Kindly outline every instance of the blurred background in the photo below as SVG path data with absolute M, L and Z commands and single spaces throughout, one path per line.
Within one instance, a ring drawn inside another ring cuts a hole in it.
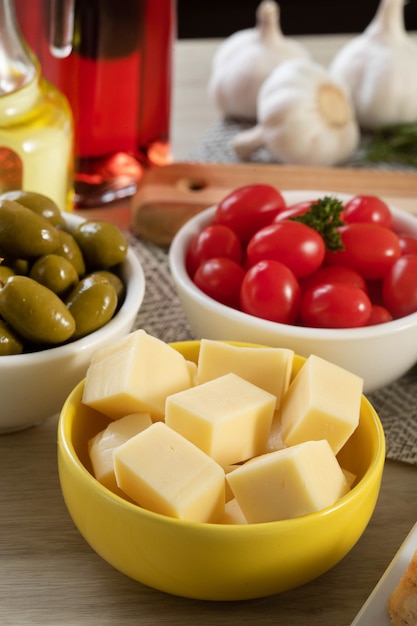
M 344 33 L 350 33 L 361 32 L 368 24 L 374 15 L 380 0 L 351 0 L 345 1 L 325 0 L 279 0 L 281 11 L 281 26 L 284 34 L 289 35 Z M 240 29 L 252 27 L 255 21 L 255 11 L 261 0 L 210 0 L 210 2 L 197 2 L 193 0 L 177 0 L 178 14 L 178 37 L 184 39 L 225 37 Z M 405 22 L 407 30 L 417 30 L 417 0 L 410 0 L 405 3 L 404 12 Z

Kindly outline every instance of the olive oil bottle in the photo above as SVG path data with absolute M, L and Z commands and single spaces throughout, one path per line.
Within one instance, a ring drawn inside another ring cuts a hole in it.
M 17 189 L 41 193 L 54 200 L 62 211 L 72 210 L 73 202 L 73 123 L 71 109 L 65 96 L 55 87 L 43 78 L 38 60 L 27 46 L 21 35 L 16 22 L 13 0 L 0 0 L 0 193 Z
M 74 143 L 75 163 L 74 170 L 75 204 L 81 208 L 94 207 L 132 196 L 144 172 L 149 167 L 167 164 L 172 161 L 170 135 L 172 63 L 176 26 L 176 1 L 171 0 L 14 0 L 18 22 L 26 40 L 40 61 L 44 77 L 58 87 L 68 99 L 74 115 L 75 139 Z

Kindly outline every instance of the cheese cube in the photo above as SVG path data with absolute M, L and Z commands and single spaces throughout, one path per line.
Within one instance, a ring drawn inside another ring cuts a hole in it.
M 161 422 L 155 422 L 154 424 L 119 447 L 114 452 L 115 473 L 118 486 L 131 498 L 141 506 L 154 512 L 180 519 L 201 522 L 216 522 L 224 512 L 225 481 L 223 469 L 212 459 L 186 439 Z
M 225 481 L 225 501 L 226 503 L 234 498 L 234 496 L 232 491 L 227 481 Z M 225 474 L 226 475 L 231 472 L 235 470 L 236 468 L 240 467 L 240 464 L 231 464 L 233 465 L 228 465 L 224 467 L 223 467 Z
M 218 523 L 223 524 L 247 524 L 247 521 L 236 499 L 235 498 L 225 503 L 225 507 L 224 514 L 220 519 Z
M 171 396 L 167 397 L 165 416 L 166 424 L 187 438 L 222 466 L 238 463 L 251 457 L 265 452 L 267 440 L 276 403 L 276 397 L 231 372 L 220 377 Z
M 113 450 L 120 445 L 124 443 L 132 437 L 151 425 L 152 421 L 149 413 L 138 413 L 126 416 L 118 420 L 111 422 L 107 427 L 92 438 L 89 442 L 89 454 L 93 469 L 94 475 L 98 481 L 112 491 L 121 495 L 119 488 L 117 486 L 114 473 L 113 454 Z
M 350 490 L 348 483 L 326 439 L 319 441 L 310 441 L 263 455 L 246 463 L 226 476 L 228 481 L 245 517 L 249 523 L 256 523 L 293 518 L 317 511 L 331 505 Z
M 197 375 L 200 384 L 221 376 L 230 372 L 234 373 L 247 380 L 253 384 L 276 396 L 277 407 L 279 406 L 283 395 L 289 386 L 293 362 L 294 352 L 288 349 L 269 347 L 256 347 L 238 346 L 215 340 L 201 339 Z
M 197 384 L 197 365 L 195 362 L 186 360 L 186 362 L 189 370 L 190 378 L 192 386 Z
M 154 419 L 163 419 L 166 396 L 181 390 L 186 389 L 192 385 L 191 375 L 192 371 L 185 358 L 171 346 L 139 329 L 110 346 L 98 351 L 93 357 L 86 375 L 83 402 L 101 412 L 112 419 L 117 419 L 131 413 L 140 412 L 149 412 Z
M 348 484 L 351 489 L 356 480 L 357 476 L 356 474 L 344 468 L 342 468 L 342 470 L 344 474 Z
M 278 409 L 274 414 L 267 442 L 266 452 L 270 452 L 281 449 L 286 447 L 283 441 L 282 437 L 281 418 L 280 412 Z
M 341 449 L 358 425 L 359 421 L 361 398 L 363 387 L 363 380 L 356 375 L 315 355 L 311 355 L 303 365 L 295 377 L 283 399 L 281 409 L 281 425 L 283 442 L 288 446 L 310 440 L 327 439 L 335 454 Z

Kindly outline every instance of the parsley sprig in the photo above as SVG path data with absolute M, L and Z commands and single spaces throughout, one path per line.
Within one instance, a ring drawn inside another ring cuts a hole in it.
M 417 168 L 417 123 L 408 123 L 380 128 L 364 139 L 365 160 L 372 162 L 397 162 L 412 166 Z
M 343 250 L 343 245 L 342 240 L 337 228 L 345 224 L 340 216 L 344 208 L 343 203 L 337 198 L 330 196 L 325 196 L 312 203 L 310 209 L 305 213 L 301 215 L 292 217 L 291 219 L 305 224 L 317 231 L 322 237 L 328 250 L 331 251 Z

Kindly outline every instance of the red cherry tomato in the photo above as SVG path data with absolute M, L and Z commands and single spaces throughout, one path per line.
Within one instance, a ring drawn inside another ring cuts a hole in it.
M 242 282 L 240 303 L 242 311 L 260 318 L 287 324 L 293 324 L 298 317 L 300 298 L 300 288 L 296 278 L 290 269 L 280 262 L 273 260 L 264 260 L 251 267 L 246 273 Z
M 374 305 L 379 305 L 384 306 L 382 291 L 383 279 L 377 279 L 373 280 L 366 280 L 366 291 L 371 300 Z
M 336 283 L 340 283 L 340 282 L 352 285 L 367 291 L 366 283 L 363 277 L 357 272 L 349 267 L 333 265 L 320 267 L 317 271 L 301 280 L 300 283 L 301 288 L 304 292 L 311 288 L 321 284 Z
M 350 267 L 358 272 L 366 279 L 373 279 L 383 277 L 396 259 L 400 256 L 401 252 L 398 236 L 391 230 L 378 224 L 358 222 L 347 224 L 339 228 L 344 249 L 336 252 L 326 251 L 326 263 L 332 265 L 344 265 Z
M 417 238 L 411 236 L 406 234 L 399 234 L 398 237 L 402 255 L 409 254 L 417 254 Z
M 314 287 L 305 293 L 301 302 L 301 320 L 304 326 L 320 328 L 348 328 L 365 326 L 371 314 L 372 305 L 366 293 L 361 289 L 352 285 L 341 283 L 335 283 Z
M 288 220 L 266 226 L 255 233 L 249 242 L 246 250 L 248 266 L 253 265 L 263 259 L 273 259 L 287 265 L 297 278 L 306 276 L 316 271 L 323 262 L 325 255 L 325 246 L 324 241 L 317 231 L 302 223 Z
M 417 255 L 403 255 L 392 266 L 384 278 L 383 285 L 383 299 L 386 307 L 395 318 L 402 317 L 417 311 Z
M 213 299 L 221 303 L 234 308 L 240 308 L 240 292 L 241 284 L 245 274 L 243 267 L 231 259 L 223 257 L 219 257 L 210 259 L 202 263 L 197 269 L 194 276 L 194 282 L 196 286 Z
M 368 320 L 367 324 L 368 326 L 375 325 L 388 322 L 393 320 L 393 316 L 391 314 L 384 306 L 378 305 L 372 305 L 371 314 Z
M 391 212 L 388 206 L 383 200 L 376 196 L 372 195 L 357 195 L 350 200 L 345 204 L 345 208 L 342 215 L 342 219 L 347 223 L 360 222 L 368 222 L 378 224 L 392 229 L 393 221 Z
M 187 251 L 186 260 L 186 266 L 189 274 L 192 278 L 200 264 L 211 258 L 218 257 L 226 257 L 240 263 L 242 259 L 242 246 L 236 234 L 229 228 L 223 225 L 217 224 L 206 227 L 194 237 Z
M 310 210 L 311 206 L 314 202 L 314 199 L 309 201 L 303 201 L 290 206 L 286 209 L 282 210 L 281 212 L 277 214 L 273 221 L 275 222 L 279 222 L 289 218 L 298 216 L 304 214 Z
M 242 242 L 246 243 L 255 232 L 266 225 L 272 222 L 276 214 L 286 208 L 285 200 L 279 191 L 269 185 L 259 184 L 241 187 L 232 192 L 219 203 L 215 213 L 214 222 L 223 224 L 231 228 Z

